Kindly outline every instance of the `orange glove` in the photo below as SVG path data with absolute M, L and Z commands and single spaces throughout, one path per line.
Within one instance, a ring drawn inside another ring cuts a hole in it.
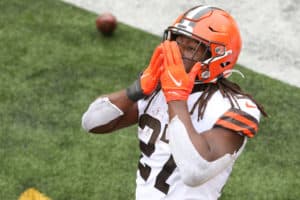
M 150 61 L 150 63 L 149 65 L 142 74 L 140 78 L 141 86 L 141 88 L 144 94 L 146 95 L 150 95 L 156 88 L 159 81 L 160 76 L 163 68 L 162 66 L 163 62 L 162 47 L 160 44 L 155 50 Z
M 161 83 L 162 88 L 167 102 L 175 100 L 187 100 L 187 99 L 193 88 L 196 75 L 199 73 L 200 68 L 201 64 L 198 62 L 195 64 L 189 73 L 187 74 L 183 63 L 181 54 L 176 42 L 174 41 L 170 41 L 166 40 L 163 44 L 163 48 L 164 62 L 163 61 L 164 70 L 160 77 Z
M 149 66 L 147 67 L 141 75 L 132 85 L 128 87 L 126 91 L 127 95 L 132 101 L 136 101 L 152 94 L 156 88 L 158 84 L 160 76 L 162 72 L 163 66 L 162 67 L 163 62 L 162 47 L 160 44 L 154 51 L 152 56 L 150 62 Z

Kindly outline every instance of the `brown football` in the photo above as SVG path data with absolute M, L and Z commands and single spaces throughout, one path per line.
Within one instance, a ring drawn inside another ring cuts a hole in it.
M 117 26 L 117 20 L 115 16 L 110 13 L 106 12 L 108 13 L 104 13 L 98 16 L 96 20 L 96 26 L 98 30 L 99 31 L 104 35 L 108 36 L 112 35 L 115 30 Z

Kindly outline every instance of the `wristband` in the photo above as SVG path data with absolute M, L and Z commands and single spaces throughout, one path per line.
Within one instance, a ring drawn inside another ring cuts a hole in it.
M 135 80 L 133 84 L 132 84 L 126 89 L 126 93 L 129 99 L 135 102 L 147 96 L 143 93 L 140 82 L 140 78 L 136 79 L 138 80 Z

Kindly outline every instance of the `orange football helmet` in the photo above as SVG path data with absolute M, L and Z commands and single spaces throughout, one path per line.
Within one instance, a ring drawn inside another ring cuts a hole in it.
M 227 78 L 233 70 L 232 69 L 237 61 L 241 49 L 242 43 L 238 26 L 232 16 L 220 8 L 208 6 L 197 6 L 192 8 L 181 15 L 177 18 L 173 25 L 167 28 L 164 34 L 164 40 L 175 40 L 177 35 L 184 35 L 198 41 L 199 43 L 198 47 L 204 44 L 207 48 L 205 53 L 207 58 L 200 60 L 193 60 L 193 58 L 182 58 L 195 61 L 196 62 L 201 62 L 202 66 L 198 76 L 198 82 L 205 83 L 214 82 L 223 77 Z

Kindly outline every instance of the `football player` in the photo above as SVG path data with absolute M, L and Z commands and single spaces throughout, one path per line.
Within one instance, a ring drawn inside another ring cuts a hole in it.
M 136 199 L 148 200 L 170 199 L 175 200 L 193 199 L 214 200 L 220 197 L 222 188 L 227 181 L 236 160 L 243 150 L 248 138 L 254 137 L 257 133 L 261 114 L 266 115 L 261 105 L 254 100 L 251 95 L 244 93 L 238 85 L 226 79 L 235 71 L 233 68 L 238 58 L 242 44 L 239 29 L 233 17 L 222 9 L 210 6 L 197 6 L 187 11 L 178 17 L 174 24 L 166 29 L 162 43 L 155 49 L 149 64 L 138 79 L 128 88 L 111 94 L 103 95 L 90 104 L 82 119 L 82 126 L 86 131 L 94 133 L 104 133 L 109 132 L 138 123 L 138 132 L 141 154 L 138 166 L 136 182 Z

